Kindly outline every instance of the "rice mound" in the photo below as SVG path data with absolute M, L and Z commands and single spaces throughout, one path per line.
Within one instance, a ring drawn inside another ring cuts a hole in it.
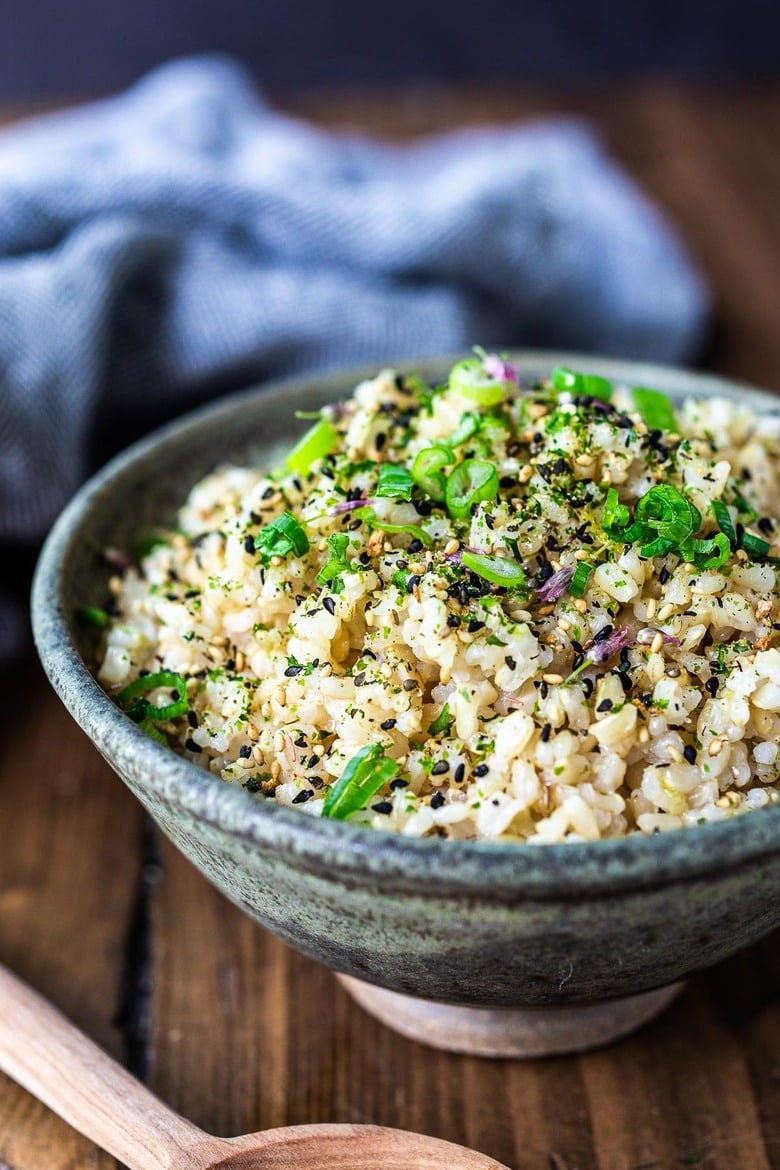
M 337 441 L 307 466 L 272 475 L 253 467 L 221 466 L 192 488 L 173 530 L 111 582 L 110 616 L 98 678 L 115 697 L 133 681 L 163 670 L 183 676 L 187 713 L 153 724 L 175 750 L 222 779 L 309 815 L 347 815 L 354 822 L 405 835 L 541 844 L 658 832 L 715 821 L 780 802 L 780 661 L 776 556 L 780 556 L 780 421 L 725 398 L 686 401 L 677 408 L 672 429 L 649 425 L 627 387 L 592 396 L 593 380 L 569 373 L 523 388 L 509 362 L 484 353 L 442 389 L 388 369 L 357 387 L 351 400 L 321 412 Z M 377 760 L 392 761 L 379 788 L 331 813 L 327 796 L 361 751 L 371 774 Z M 376 494 L 387 464 L 396 467 L 396 496 Z M 170 703 L 170 689 L 162 685 L 147 696 L 151 705 Z M 637 534 L 643 514 L 660 544 Z M 458 497 L 449 481 L 458 468 L 465 486 Z

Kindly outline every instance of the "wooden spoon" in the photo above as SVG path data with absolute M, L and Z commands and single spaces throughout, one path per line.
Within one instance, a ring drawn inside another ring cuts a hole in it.
M 78 1130 L 133 1170 L 265 1170 L 272 1167 L 289 1170 L 425 1170 L 509 1170 L 485 1155 L 442 1140 L 382 1126 L 325 1124 L 291 1126 L 225 1139 L 207 1134 L 169 1109 L 34 991 L 0 965 L 0 1068 Z

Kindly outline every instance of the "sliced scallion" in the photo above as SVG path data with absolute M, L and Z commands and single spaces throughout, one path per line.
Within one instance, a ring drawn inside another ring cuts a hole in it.
M 110 616 L 104 609 L 94 606 L 82 606 L 76 612 L 76 617 L 80 624 L 98 629 L 106 629 L 110 624 Z
M 427 496 L 435 502 L 441 502 L 445 499 L 446 485 L 446 477 L 443 472 L 443 468 L 453 463 L 454 457 L 448 447 L 438 445 L 423 449 L 415 458 L 411 473 L 413 481 L 418 485 Z
M 369 508 L 363 508 L 356 512 L 355 515 L 366 522 L 370 528 L 392 534 L 401 533 L 411 535 L 413 539 L 417 539 L 427 546 L 432 545 L 432 538 L 425 530 L 413 524 L 394 524 L 379 520 L 373 510 Z
M 632 390 L 632 398 L 636 409 L 650 429 L 670 432 L 676 430 L 677 423 L 672 403 L 668 396 L 662 392 L 652 389 L 639 387 Z
M 611 534 L 618 534 L 629 524 L 630 514 L 628 507 L 620 503 L 617 490 L 612 487 L 608 489 L 603 509 L 602 524 L 605 530 Z
M 461 555 L 462 564 L 484 579 L 494 584 L 509 587 L 514 587 L 523 585 L 525 581 L 525 574 L 522 566 L 514 561 L 503 557 L 463 551 Z
M 386 783 L 397 775 L 400 769 L 398 764 L 384 755 L 383 744 L 372 744 L 362 748 L 350 759 L 336 783 L 329 789 L 321 815 L 334 819 L 344 819 L 365 807 L 368 802 Z
M 569 593 L 576 598 L 582 598 L 586 591 L 590 577 L 594 570 L 594 566 L 586 561 L 579 561 L 577 565 L 569 587 Z
M 474 402 L 481 407 L 493 406 L 503 401 L 511 384 L 507 380 L 497 379 L 486 371 L 483 362 L 480 358 L 469 358 L 457 363 L 450 372 L 449 381 L 449 390 Z
M 737 544 L 737 536 L 734 524 L 728 506 L 721 500 L 715 500 L 710 503 L 711 511 L 721 531 L 727 538 L 732 548 L 735 548 Z
M 701 515 L 694 505 L 676 488 L 668 484 L 658 484 L 648 490 L 637 502 L 635 510 L 635 521 L 643 525 L 652 532 L 676 545 L 680 544 L 698 530 L 701 522 Z
M 552 371 L 551 379 L 554 389 L 561 391 L 568 391 L 574 395 L 583 395 L 607 402 L 611 401 L 612 391 L 612 385 L 606 378 L 576 372 L 565 366 L 558 366 Z
M 325 419 L 320 419 L 307 431 L 289 453 L 286 458 L 286 466 L 292 472 L 299 475 L 308 475 L 314 463 L 331 452 L 338 441 L 339 437 L 338 433 L 332 425 Z
M 317 574 L 315 579 L 317 584 L 329 584 L 346 572 L 351 571 L 351 566 L 345 555 L 349 544 L 349 536 L 345 533 L 336 533 L 327 536 L 327 544 L 329 555 L 327 560 Z
M 292 553 L 298 556 L 304 556 L 309 550 L 309 541 L 305 531 L 296 518 L 286 510 L 262 529 L 255 538 L 255 548 L 264 564 L 268 563 L 273 556 L 286 557 Z
M 381 464 L 379 474 L 378 483 L 373 496 L 401 499 L 407 501 L 411 499 L 413 484 L 412 473 L 405 467 L 389 463 Z
M 494 464 L 485 460 L 475 459 L 468 459 L 457 466 L 446 480 L 445 500 L 448 511 L 453 518 L 464 519 L 469 517 L 473 506 L 481 501 L 496 500 L 499 488 L 499 478 Z
M 140 676 L 131 682 L 117 694 L 116 701 L 133 721 L 140 724 L 146 719 L 162 722 L 179 717 L 187 712 L 188 708 L 186 681 L 183 676 L 175 672 L 163 670 L 151 674 Z M 171 703 L 159 705 L 152 704 L 144 696 L 161 687 L 169 687 L 173 694 Z
M 693 563 L 698 569 L 717 569 L 724 565 L 731 555 L 731 545 L 725 533 L 721 532 L 710 538 L 691 538 L 684 542 L 679 549 L 680 556 L 685 560 Z
M 454 448 L 464 443 L 476 434 L 480 428 L 482 421 L 478 415 L 472 412 L 467 412 L 462 415 L 459 423 L 454 432 L 445 440 L 440 441 L 448 447 Z
M 742 534 L 741 544 L 744 550 L 753 558 L 765 558 L 769 552 L 770 546 L 769 542 L 748 532 Z
M 454 720 L 450 712 L 449 704 L 445 702 L 439 714 L 428 727 L 428 734 L 435 736 L 443 733 L 448 734 Z

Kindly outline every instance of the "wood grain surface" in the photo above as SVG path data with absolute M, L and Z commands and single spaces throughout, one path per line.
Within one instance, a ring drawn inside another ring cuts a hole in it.
M 396 1036 L 359 1011 L 329 973 L 266 934 L 220 896 L 145 820 L 139 807 L 60 707 L 31 656 L 2 681 L 0 760 L 0 960 L 22 975 L 181 1113 L 209 1132 L 227 1135 L 295 1122 L 372 1122 L 417 1130 L 475 1147 L 518 1170 L 780 1170 L 780 956 L 777 935 L 692 982 L 666 1014 L 642 1032 L 602 1052 L 525 1064 L 443 1055 Z M 284 97 L 286 108 L 332 125 L 348 125 L 399 138 L 458 125 L 568 112 L 593 118 L 615 153 L 650 194 L 673 214 L 697 253 L 715 292 L 715 328 L 702 364 L 780 391 L 780 86 L 695 91 L 651 84 L 631 90 L 559 94 L 514 90 L 415 90 Z M 0 1170 L 107 1170 L 115 1164 L 11 1082 L 0 1075 Z

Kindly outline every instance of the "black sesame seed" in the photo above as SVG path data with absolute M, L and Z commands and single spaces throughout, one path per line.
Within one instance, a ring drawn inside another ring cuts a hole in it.
M 705 689 L 713 698 L 717 693 L 720 681 L 716 676 L 712 676 L 705 684 Z
M 552 728 L 549 722 L 544 725 L 542 729 L 540 737 L 543 742 L 548 742 L 550 738 Z
M 306 748 L 308 743 L 307 739 L 304 733 L 300 732 L 298 736 L 294 741 L 295 746 L 302 748 Z
M 362 519 L 356 518 L 347 526 L 349 531 L 355 531 L 359 529 L 362 525 Z
M 500 488 L 507 489 L 513 487 L 516 482 L 516 478 L 510 475 L 504 475 L 499 480 L 499 484 Z
M 301 804 L 307 802 L 314 794 L 313 790 L 305 789 L 298 792 L 291 802 L 294 804 Z
M 598 704 L 596 708 L 597 712 L 602 712 L 611 710 L 613 706 L 613 702 L 610 698 L 605 698 Z
M 185 747 L 190 751 L 194 753 L 201 753 L 203 749 L 200 745 L 195 742 L 192 738 L 188 738 L 185 742 Z
M 505 655 L 505 663 L 510 670 L 515 671 L 517 664 L 515 658 L 509 655 Z
M 633 684 L 631 677 L 626 673 L 617 672 L 617 676 L 620 681 L 624 691 L 627 695 L 631 691 Z
M 443 759 L 436 762 L 432 769 L 432 775 L 442 775 L 449 771 L 449 761 Z
M 410 543 L 408 547 L 408 551 L 413 554 L 421 551 L 423 547 L 423 542 L 417 538 L 414 538 Z
M 380 724 L 381 729 L 386 730 L 390 730 L 395 727 L 397 722 L 395 718 L 388 718 Z
M 380 432 L 375 436 L 374 443 L 375 448 L 377 451 L 381 451 L 385 445 L 387 436 L 384 432 Z
M 334 615 L 335 611 L 335 600 L 329 596 L 323 599 L 323 607 L 329 614 Z
M 663 566 L 659 574 L 658 580 L 661 586 L 665 585 L 671 575 L 670 572 L 666 566 Z
M 239 753 L 239 757 L 245 759 L 250 758 L 252 752 L 252 748 L 250 744 L 245 744 L 240 747 Z
M 485 627 L 485 622 L 477 619 L 473 619 L 468 622 L 467 628 L 467 632 L 472 633 L 476 632 L 480 630 Z
M 594 688 L 594 684 L 593 680 L 586 676 L 582 680 L 582 687 L 586 698 L 589 698 L 593 692 Z
M 540 694 L 542 699 L 546 699 L 548 697 L 549 689 L 549 685 L 543 680 L 540 686 Z
M 426 500 L 414 501 L 414 508 L 420 516 L 426 517 L 431 515 L 432 509 L 431 503 Z
M 235 660 L 233 657 L 229 657 L 225 663 L 225 667 L 226 671 L 231 672 L 235 671 Z
M 274 495 L 276 489 L 272 486 L 268 486 L 264 491 L 261 498 L 265 500 L 269 498 Z
M 543 582 L 548 580 L 553 575 L 554 571 L 552 566 L 548 561 L 544 561 L 540 567 L 538 575 L 540 581 Z
M 444 796 L 441 791 L 436 791 L 431 798 L 430 805 L 431 809 L 437 809 L 443 806 L 445 802 Z
M 595 634 L 594 639 L 594 643 L 600 643 L 609 637 L 613 631 L 613 625 L 606 625 Z
M 476 766 L 473 770 L 473 775 L 479 778 L 484 776 L 488 774 L 489 770 L 489 766 L 483 763 Z
M 190 709 L 187 713 L 187 719 L 190 727 L 194 729 L 198 727 L 199 723 L 198 716 L 194 710 Z
M 319 760 L 318 755 L 312 754 L 308 760 L 306 766 L 310 770 L 316 768 L 318 764 Z
M 301 673 L 304 668 L 300 665 L 293 665 L 286 668 L 284 673 L 286 677 L 294 677 Z
M 694 764 L 696 762 L 697 754 L 695 748 L 688 744 L 683 750 L 684 759 L 690 764 Z
M 456 783 L 461 783 L 465 776 L 465 764 L 462 762 L 458 764 L 458 765 L 454 773 L 454 779 Z
M 245 551 L 249 554 L 254 554 L 255 550 L 255 546 L 254 537 L 248 534 L 245 539 L 244 544 Z
M 409 782 L 408 780 L 399 777 L 391 781 L 390 785 L 391 790 L 396 790 L 404 788 L 408 786 Z
M 362 551 L 359 555 L 358 559 L 361 564 L 366 565 L 370 562 L 370 557 L 367 551 Z
M 461 619 L 457 615 L 453 614 L 449 614 L 447 618 L 447 626 L 451 628 L 458 628 L 461 624 Z
M 403 690 L 407 692 L 411 692 L 415 690 L 419 685 L 417 680 L 412 678 L 408 678 L 402 683 Z
M 757 526 L 764 534 L 769 535 L 773 532 L 774 528 L 773 521 L 768 517 L 762 517 L 757 522 Z
M 391 801 L 383 800 L 371 805 L 372 810 L 380 814 L 387 814 L 391 813 L 393 807 Z

